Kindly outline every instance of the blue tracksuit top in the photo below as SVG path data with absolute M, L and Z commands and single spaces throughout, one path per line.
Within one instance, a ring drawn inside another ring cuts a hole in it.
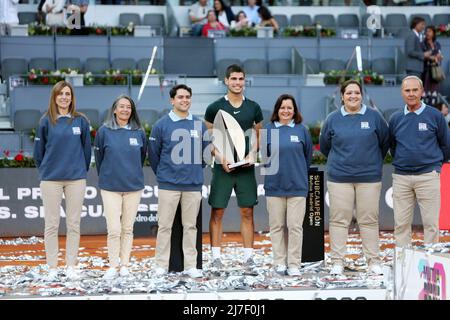
M 112 129 L 105 126 L 101 126 L 97 133 L 94 144 L 94 151 L 97 171 L 99 176 L 99 187 L 102 189 L 115 192 L 128 192 L 140 190 L 144 188 L 144 178 L 143 167 L 147 150 L 147 139 L 144 131 L 140 129 L 132 130 L 124 128 Z
M 386 122 L 379 112 L 363 105 L 358 113 L 354 114 L 350 114 L 345 111 L 344 107 L 331 113 L 326 119 L 322 127 L 320 135 L 320 150 L 327 158 L 327 170 L 328 180 L 340 183 L 363 183 L 380 182 L 382 178 L 382 171 L 383 161 L 389 148 L 389 130 Z
M 158 183 L 160 189 L 180 191 L 201 191 L 203 183 L 203 168 L 206 164 L 203 160 L 203 154 L 204 150 L 209 144 L 207 133 L 207 128 L 203 122 L 190 114 L 184 119 L 180 118 L 172 111 L 156 122 L 152 130 L 148 149 L 150 164 L 156 176 Z
M 58 118 L 55 125 L 52 124 L 48 116 L 46 114 L 41 120 L 36 135 L 33 154 L 34 160 L 39 172 L 39 179 L 42 181 L 51 181 L 72 180 L 85 179 L 90 166 L 91 156 L 91 151 L 90 128 L 88 120 L 82 116 L 77 116 L 73 118 L 62 116 Z
M 410 175 L 427 173 L 435 170 L 440 172 L 444 157 L 445 149 L 448 144 L 447 139 L 447 133 L 448 127 L 442 114 L 435 108 L 423 104 L 420 108 L 414 112 L 409 112 L 405 105 L 404 110 L 394 113 L 390 119 L 389 124 L 391 139 L 391 153 L 393 156 L 393 164 L 395 168 L 395 173 Z
M 272 166 L 277 158 L 279 162 L 278 172 L 272 175 L 265 175 L 264 186 L 266 196 L 283 197 L 306 197 L 308 193 L 308 172 L 312 157 L 312 141 L 309 131 L 303 124 L 295 124 L 293 120 L 289 125 L 282 125 L 278 122 L 270 123 L 265 126 L 267 132 L 262 134 L 262 141 L 261 148 L 267 148 L 267 154 L 269 157 L 267 167 Z M 271 134 L 276 130 L 279 134 L 279 141 L 272 141 L 277 138 Z

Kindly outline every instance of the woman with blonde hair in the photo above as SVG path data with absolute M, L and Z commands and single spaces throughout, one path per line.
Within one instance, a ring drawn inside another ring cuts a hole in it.
M 91 159 L 90 125 L 87 118 L 76 111 L 74 91 L 70 83 L 61 80 L 52 88 L 48 109 L 40 121 L 34 144 L 34 159 L 39 172 L 41 195 L 45 212 L 45 245 L 46 259 L 49 269 L 47 280 L 54 281 L 58 278 L 57 268 L 58 264 L 58 233 L 60 218 L 60 208 L 63 195 L 65 199 L 65 209 L 67 231 L 66 250 L 67 279 L 74 280 L 79 278 L 76 268 L 80 237 L 80 220 L 86 185 L 86 178 Z

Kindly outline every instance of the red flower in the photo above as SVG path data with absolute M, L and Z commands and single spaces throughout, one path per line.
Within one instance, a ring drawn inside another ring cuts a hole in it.
M 365 76 L 364 79 L 364 83 L 370 84 L 372 81 L 372 77 L 370 76 Z
M 22 153 L 20 153 L 16 155 L 14 159 L 16 161 L 23 161 L 24 159 L 24 157 Z
M 320 144 L 315 144 L 313 148 L 313 150 L 321 151 L 320 150 Z
M 8 150 L 4 150 L 4 152 L 3 152 L 5 157 L 9 157 L 10 153 L 10 151 Z
M 96 134 L 96 129 L 95 131 L 94 129 L 90 132 L 92 137 L 95 138 Z
M 99 28 L 96 29 L 96 34 L 99 35 L 103 34 L 103 31 Z
M 439 31 L 444 32 L 446 31 L 446 28 L 444 24 L 440 24 L 442 25 L 439 25 Z
M 44 77 L 42 80 L 42 81 L 44 84 L 48 84 L 49 82 L 49 78 L 48 77 Z

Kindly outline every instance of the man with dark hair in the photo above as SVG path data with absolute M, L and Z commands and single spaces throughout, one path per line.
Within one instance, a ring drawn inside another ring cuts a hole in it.
M 422 41 L 422 33 L 425 28 L 425 21 L 423 18 L 415 16 L 411 23 L 411 30 L 407 36 L 405 40 L 406 65 L 405 67 L 407 75 L 414 75 L 420 77 L 422 76 L 424 64 L 424 59 L 431 56 L 431 51 L 423 52 L 421 43 Z
M 203 168 L 205 164 L 203 160 L 203 151 L 208 145 L 208 138 L 203 136 L 207 131 L 205 124 L 199 119 L 190 113 L 192 90 L 187 86 L 182 84 L 174 87 L 170 90 L 170 102 L 173 107 L 172 111 L 157 121 L 152 130 L 149 140 L 149 160 L 158 182 L 158 228 L 155 257 L 156 267 L 154 271 L 158 277 L 168 272 L 169 265 L 172 227 L 178 205 L 181 201 L 181 213 L 183 229 L 183 248 L 185 273 L 192 278 L 202 278 L 202 271 L 196 268 L 197 262 L 197 254 L 196 245 L 197 231 L 196 224 L 202 196 L 203 176 Z
M 256 143 L 251 145 L 248 132 L 246 136 L 245 147 L 245 159 L 250 162 L 243 166 L 231 169 L 227 160 L 219 153 L 217 149 L 213 147 L 213 154 L 216 160 L 214 165 L 209 202 L 211 206 L 210 235 L 212 249 L 213 267 L 220 270 L 223 266 L 220 257 L 222 230 L 222 219 L 233 189 L 235 191 L 241 215 L 241 234 L 243 239 L 244 253 L 244 267 L 254 268 L 253 253 L 254 225 L 253 218 L 253 208 L 257 203 L 257 188 L 254 165 L 258 148 L 258 140 L 263 118 L 260 106 L 255 102 L 243 96 L 245 81 L 245 72 L 239 65 L 230 65 L 227 69 L 224 81 L 228 89 L 226 95 L 209 105 L 205 114 L 206 127 L 212 130 L 215 117 L 219 110 L 225 111 L 235 118 L 244 132 L 249 131 L 253 133 L 256 131 Z

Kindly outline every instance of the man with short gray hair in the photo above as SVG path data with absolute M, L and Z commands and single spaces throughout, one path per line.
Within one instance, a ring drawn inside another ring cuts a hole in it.
M 440 182 L 440 174 L 447 142 L 447 128 L 444 117 L 438 110 L 425 104 L 421 100 L 423 89 L 422 81 L 416 76 L 407 76 L 402 80 L 401 93 L 406 104 L 404 109 L 393 114 L 389 122 L 389 127 L 391 138 L 391 152 L 395 169 L 393 176 L 393 197 L 395 228 L 394 233 L 396 245 L 402 247 L 411 245 L 411 228 L 416 200 L 420 208 L 424 230 L 424 244 L 431 244 L 439 241 Z

